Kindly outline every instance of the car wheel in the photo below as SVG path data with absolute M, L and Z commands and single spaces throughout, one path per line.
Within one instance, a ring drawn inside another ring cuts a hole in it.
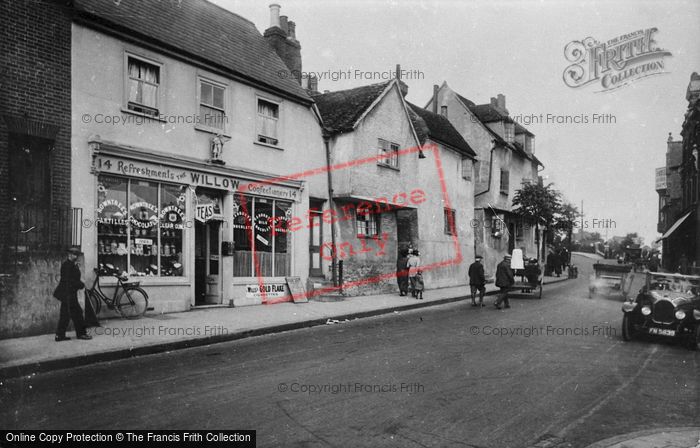
M 623 316 L 622 327 L 622 337 L 624 341 L 631 341 L 634 336 L 634 331 L 633 324 L 631 318 L 626 312 Z

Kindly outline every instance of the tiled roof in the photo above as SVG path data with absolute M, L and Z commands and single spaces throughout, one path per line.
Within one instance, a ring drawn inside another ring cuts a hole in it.
M 392 81 L 369 85 L 351 89 L 312 95 L 312 97 L 315 101 L 323 120 L 324 126 L 335 132 L 351 132 L 354 125 L 371 104 L 377 99 Z
M 529 130 L 521 125 L 517 122 L 514 121 L 515 125 L 514 127 L 515 129 L 515 134 L 525 133 L 531 136 L 535 136 Z
M 256 28 L 252 22 L 205 0 L 167 1 L 149 1 L 127 0 L 116 1 L 98 0 L 73 0 L 78 17 L 146 40 L 157 41 L 159 46 L 224 70 L 255 84 L 261 84 L 306 103 L 310 103 L 309 97 L 293 77 L 280 75 L 289 73 L 287 67 Z
M 455 92 L 455 93 L 459 99 L 466 107 L 470 108 L 475 106 L 475 103 L 460 95 Z
M 540 166 L 544 168 L 544 166 L 542 162 L 533 154 L 530 155 L 533 161 Z
M 503 113 L 496 108 L 489 104 L 484 104 L 480 105 L 469 106 L 470 110 L 478 117 L 481 122 L 486 123 L 497 121 L 505 121 L 510 123 L 514 121 L 507 115 Z
M 419 107 L 411 103 L 407 103 L 409 107 L 409 113 L 419 139 L 423 144 L 428 137 L 434 140 L 441 142 L 450 146 L 462 153 L 471 157 L 476 157 L 476 153 L 472 149 L 459 133 L 453 126 L 448 119 L 441 115 Z

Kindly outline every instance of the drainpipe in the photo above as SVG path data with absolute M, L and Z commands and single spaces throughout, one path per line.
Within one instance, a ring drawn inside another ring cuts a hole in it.
M 326 153 L 327 171 L 328 197 L 329 197 L 329 209 L 335 210 L 333 197 L 334 195 L 332 178 L 331 159 L 329 142 L 331 135 L 331 131 L 324 127 L 322 133 Z M 332 263 L 331 267 L 332 273 L 332 282 L 334 287 L 338 287 L 337 270 L 337 264 L 338 264 L 336 248 L 336 231 L 335 224 L 331 223 L 331 238 L 332 248 L 331 252 L 332 258 Z

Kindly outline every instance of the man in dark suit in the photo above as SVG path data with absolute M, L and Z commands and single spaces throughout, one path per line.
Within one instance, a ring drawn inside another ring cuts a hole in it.
M 62 263 L 59 283 L 53 294 L 55 298 L 61 301 L 60 315 L 55 338 L 57 342 L 71 339 L 66 336 L 66 330 L 71 319 L 75 328 L 77 338 L 85 340 L 93 339 L 86 333 L 86 329 L 83 317 L 83 311 L 77 299 L 77 291 L 84 288 L 84 285 L 80 278 L 81 276 L 80 270 L 77 264 L 77 259 L 81 252 L 78 247 L 74 246 L 68 249 L 67 260 Z
M 497 309 L 501 309 L 500 303 L 504 303 L 504 308 L 510 308 L 508 297 L 508 288 L 514 284 L 514 275 L 510 265 L 511 265 L 511 254 L 506 254 L 503 260 L 497 265 L 495 285 L 501 289 L 498 297 L 494 304 Z
M 483 300 L 485 292 L 485 279 L 484 268 L 481 262 L 482 258 L 480 255 L 476 255 L 474 263 L 471 264 L 468 271 L 472 305 L 474 307 L 479 306 L 484 307 Z M 479 291 L 479 303 L 476 302 L 476 292 Z

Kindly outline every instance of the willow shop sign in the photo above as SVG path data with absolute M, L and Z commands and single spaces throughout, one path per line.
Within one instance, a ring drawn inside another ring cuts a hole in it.
M 95 170 L 101 173 L 119 175 L 156 181 L 177 183 L 240 192 L 249 193 L 281 199 L 300 201 L 300 190 L 281 186 L 248 181 L 223 174 L 209 173 L 177 167 L 172 167 L 141 161 L 127 160 L 100 154 L 95 158 Z

